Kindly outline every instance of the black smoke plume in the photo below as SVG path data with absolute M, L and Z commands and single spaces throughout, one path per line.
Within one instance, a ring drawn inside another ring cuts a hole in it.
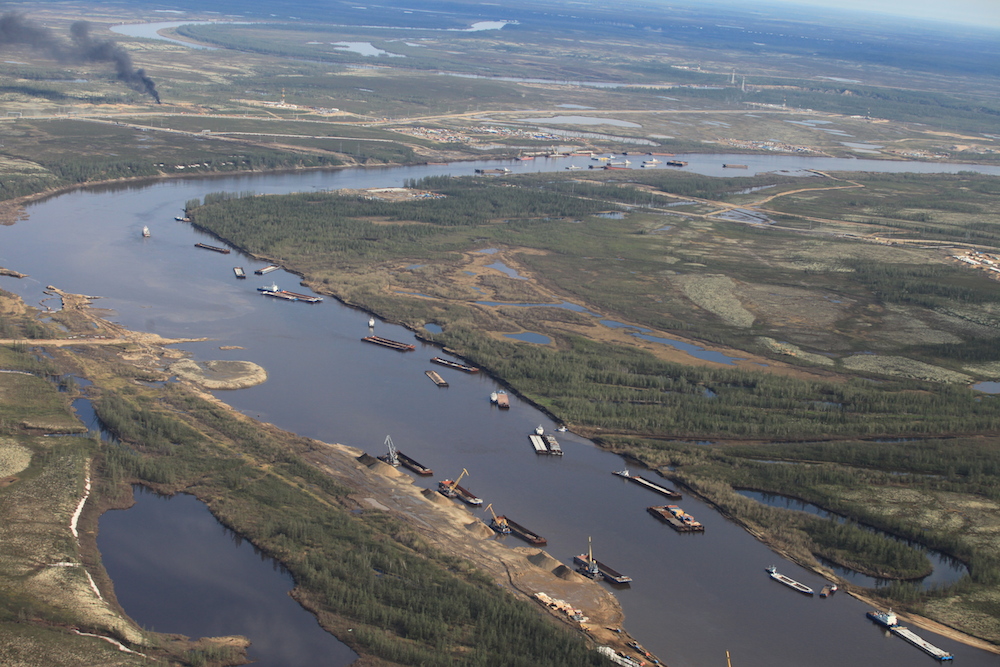
M 115 67 L 118 78 L 132 89 L 149 94 L 159 105 L 160 99 L 154 83 L 141 68 L 135 68 L 128 52 L 110 40 L 101 40 L 92 38 L 89 33 L 89 25 L 82 21 L 73 23 L 70 29 L 72 41 L 68 43 L 55 35 L 50 29 L 34 24 L 16 13 L 7 13 L 0 16 L 0 49 L 7 45 L 22 44 L 46 52 L 52 57 L 62 62 L 111 62 Z

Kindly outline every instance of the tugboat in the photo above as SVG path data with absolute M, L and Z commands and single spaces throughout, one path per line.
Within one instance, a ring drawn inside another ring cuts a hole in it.
M 151 233 L 148 227 L 149 226 L 144 226 L 142 230 L 142 237 L 147 238 L 151 236 Z

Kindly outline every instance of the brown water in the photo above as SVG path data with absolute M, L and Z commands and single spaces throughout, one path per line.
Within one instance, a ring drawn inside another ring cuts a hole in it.
M 627 615 L 626 627 L 643 644 L 674 667 L 699 667 L 723 663 L 728 649 L 737 667 L 826 666 L 867 663 L 892 667 L 908 666 L 932 659 L 897 638 L 887 638 L 863 616 L 869 607 L 843 594 L 826 600 L 801 596 L 769 579 L 763 570 L 768 564 L 818 590 L 820 578 L 782 559 L 702 503 L 686 498 L 679 504 L 707 526 L 704 535 L 679 535 L 646 513 L 645 506 L 664 503 L 660 497 L 611 475 L 624 461 L 569 433 L 560 434 L 564 458 L 535 456 L 526 435 L 540 423 L 550 431 L 557 425 L 513 396 L 510 411 L 495 410 L 487 398 L 498 385 L 486 375 L 471 375 L 434 366 L 452 385 L 439 391 L 423 374 L 438 349 L 419 343 L 403 328 L 377 323 L 376 334 L 417 344 L 417 351 L 403 354 L 359 341 L 368 334 L 367 315 L 329 300 L 315 306 L 261 297 L 254 288 L 267 282 L 294 289 L 298 279 L 281 271 L 237 282 L 230 269 L 238 263 L 250 272 L 264 263 L 193 248 L 196 241 L 210 241 L 174 218 L 187 200 L 216 191 L 286 192 L 328 188 L 389 186 L 434 173 L 470 174 L 488 162 L 456 165 L 178 180 L 70 193 L 28 207 L 30 220 L 0 229 L 0 265 L 32 275 L 27 279 L 0 278 L 0 286 L 37 304 L 44 285 L 105 297 L 95 304 L 115 310 L 112 319 L 128 327 L 168 336 L 211 337 L 211 342 L 183 345 L 198 359 L 247 359 L 265 366 L 270 378 L 262 386 L 218 395 L 239 410 L 297 433 L 380 453 L 387 433 L 401 450 L 438 472 L 435 479 L 469 469 L 468 487 L 497 510 L 549 539 L 548 553 L 568 564 L 592 536 L 596 557 L 635 579 L 632 587 L 615 592 Z M 964 665 L 997 665 L 997 657 L 921 631 L 928 640 L 955 654 Z M 816 158 L 739 156 L 739 162 L 757 168 L 842 168 L 816 165 Z M 514 170 L 562 170 L 567 159 L 509 163 Z M 707 171 L 735 156 L 683 156 L 693 166 L 703 159 Z M 106 554 L 138 548 L 126 539 L 102 545 Z M 141 239 L 141 226 L 149 225 L 153 236 Z M 242 350 L 220 351 L 220 345 L 239 345 Z M 141 624 L 147 621 L 125 604 Z M 890 166 L 878 161 L 864 169 Z

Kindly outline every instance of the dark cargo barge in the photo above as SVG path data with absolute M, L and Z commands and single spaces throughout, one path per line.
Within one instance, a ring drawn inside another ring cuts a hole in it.
M 614 471 L 614 475 L 621 477 L 658 493 L 672 500 L 682 500 L 682 494 L 660 485 L 652 481 L 637 475 L 631 475 L 628 470 Z
M 474 367 L 439 357 L 434 357 L 430 360 L 435 363 L 469 373 L 479 373 L 479 368 Z
M 647 511 L 652 515 L 670 526 L 678 532 L 686 533 L 691 532 L 704 532 L 704 526 L 680 508 L 674 505 L 656 506 L 647 507 Z
M 433 475 L 433 470 L 424 466 L 405 454 L 397 451 L 397 457 L 401 465 L 409 469 L 415 473 L 422 476 L 429 476 Z
M 379 345 L 400 351 L 415 351 L 415 345 L 400 342 L 373 335 L 362 338 L 361 340 L 367 342 Z
M 209 250 L 223 254 L 230 254 L 231 250 L 227 248 L 219 247 L 210 245 L 203 243 L 196 243 L 195 246 L 196 247 Z
M 547 545 L 547 540 L 517 523 L 504 516 L 496 518 L 503 521 L 510 529 L 511 533 L 535 546 L 543 546 Z
M 616 570 L 594 558 L 592 563 L 596 564 L 598 571 L 603 578 L 613 583 L 620 584 L 627 584 L 632 582 L 631 577 L 622 574 Z M 578 566 L 578 570 L 585 574 L 592 571 L 590 563 L 592 557 L 588 554 L 581 554 L 574 557 L 574 561 Z

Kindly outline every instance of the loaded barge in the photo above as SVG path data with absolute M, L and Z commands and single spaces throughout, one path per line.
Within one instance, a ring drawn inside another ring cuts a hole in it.
M 436 372 L 431 370 L 426 370 L 425 374 L 429 378 L 439 387 L 449 387 L 449 383 L 445 380 Z
M 230 254 L 231 250 L 227 248 L 219 247 L 210 245 L 203 243 L 196 243 L 195 246 L 196 247 L 213 251 L 223 254 Z
M 395 341 L 381 337 L 372 335 L 360 339 L 363 341 L 379 345 L 400 351 L 415 351 L 415 345 Z
M 637 475 L 633 476 L 627 469 L 620 471 L 614 471 L 613 474 L 616 475 L 652 490 L 672 500 L 681 500 L 683 495 Z
M 953 655 L 931 644 L 914 633 L 907 628 L 899 625 L 896 615 L 892 611 L 886 612 L 872 610 L 866 613 L 867 617 L 876 623 L 886 628 L 892 633 L 920 649 L 938 661 L 953 661 Z
M 318 303 L 322 301 L 322 297 L 305 295 L 278 288 L 276 284 L 256 288 L 265 295 L 290 301 L 300 301 L 308 303 Z
M 505 391 L 500 390 L 492 393 L 490 398 L 492 403 L 496 404 L 499 409 L 509 409 L 510 407 L 509 399 Z
M 510 529 L 511 533 L 535 546 L 543 546 L 547 545 L 547 540 L 505 516 L 502 516 L 498 519 L 503 519 Z
M 238 266 L 233 268 L 234 274 L 236 278 L 241 279 L 246 279 L 246 274 L 244 268 Z
M 775 566 L 771 565 L 766 570 L 771 578 L 799 592 L 810 596 L 814 595 L 814 590 L 784 575 L 777 572 Z
M 279 265 L 272 264 L 262 268 L 254 271 L 255 275 L 264 275 L 268 273 L 272 272 L 281 268 Z
M 667 524 L 675 530 L 682 533 L 699 532 L 705 532 L 704 526 L 690 515 L 676 505 L 668 505 L 666 506 L 653 506 L 647 507 L 647 512 Z
M 544 429 L 541 425 L 536 428 L 534 433 L 529 435 L 529 439 L 534 449 L 536 454 L 544 454 L 556 456 L 562 456 L 563 452 L 557 440 L 553 436 L 544 434 Z
M 434 357 L 430 360 L 435 363 L 469 373 L 479 373 L 479 368 L 463 364 L 450 360 L 439 357 Z

